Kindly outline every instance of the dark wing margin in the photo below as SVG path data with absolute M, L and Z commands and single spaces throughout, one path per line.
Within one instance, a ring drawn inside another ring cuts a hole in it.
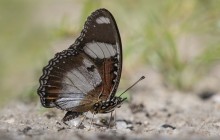
M 56 66 L 62 59 L 67 57 L 70 56 L 74 56 L 78 54 L 75 50 L 65 50 L 61 52 L 56 54 L 54 58 L 49 61 L 48 65 L 43 68 L 43 73 L 39 80 L 40 85 L 37 91 L 40 98 L 41 102 L 44 107 L 51 108 L 56 106 L 55 103 L 55 102 L 59 96 L 59 94 L 62 90 L 62 88 L 59 82 L 53 82 L 53 84 L 51 84 L 51 81 L 61 81 L 64 73 L 65 71 L 64 69 L 58 66 Z M 67 83 L 63 83 L 67 85 L 69 84 Z M 49 91 L 50 89 L 51 93 L 47 91 Z

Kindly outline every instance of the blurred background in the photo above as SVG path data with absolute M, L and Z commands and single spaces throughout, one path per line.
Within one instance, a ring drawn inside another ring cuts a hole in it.
M 124 90 L 142 75 L 147 76 L 145 82 L 149 82 L 148 88 L 161 88 L 171 92 L 175 90 L 183 93 L 195 93 L 200 90 L 219 90 L 220 74 L 220 0 L 214 0 L 210 1 L 206 0 L 168 0 L 164 1 L 158 0 L 141 0 L 137 1 L 131 0 L 113 0 L 109 1 L 105 0 L 46 0 L 19 0 L 21 1 L 13 0 L 8 1 L 2 0 L 0 2 L 0 102 L 0 108 L 12 100 L 20 100 L 26 102 L 39 102 L 37 91 L 39 84 L 38 80 L 42 73 L 42 69 L 54 55 L 55 53 L 67 48 L 71 45 L 80 34 L 86 19 L 92 12 L 99 8 L 106 8 L 113 14 L 117 22 L 121 35 L 123 47 L 123 69 L 120 90 Z

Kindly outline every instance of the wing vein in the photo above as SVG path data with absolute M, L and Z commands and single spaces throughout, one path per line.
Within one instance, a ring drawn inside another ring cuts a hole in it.
M 104 44 L 106 47 L 110 55 L 111 57 L 112 55 L 105 42 Z
M 101 50 L 103 54 L 104 58 L 106 58 L 104 52 L 100 46 L 99 46 L 97 42 L 95 42 L 97 45 Z
M 85 46 L 86 48 L 90 50 L 93 54 L 95 54 L 98 59 L 98 55 L 91 49 L 86 45 Z

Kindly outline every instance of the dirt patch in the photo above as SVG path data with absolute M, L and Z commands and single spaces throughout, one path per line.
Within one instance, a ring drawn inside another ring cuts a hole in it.
M 78 128 L 75 127 L 81 122 L 82 116 L 76 119 L 68 122 L 67 126 L 60 121 L 65 114 L 66 113 L 57 109 L 52 109 L 44 110 L 40 103 L 34 104 L 25 104 L 20 102 L 12 103 L 0 111 L 0 139 L 70 139 L 72 138 L 81 140 L 84 139 L 142 139 L 146 138 L 153 139 L 161 139 L 190 138 L 194 139 L 209 138 L 216 138 L 220 136 L 220 103 L 218 102 L 219 94 L 215 94 L 210 98 L 205 100 L 196 94 L 191 94 L 173 93 L 171 94 L 165 93 L 161 90 L 150 90 L 152 91 L 141 90 L 134 93 L 131 101 L 124 104 L 120 108 L 116 110 L 116 119 L 110 124 L 111 128 L 108 128 L 108 123 L 110 114 L 101 114 L 95 115 L 92 126 L 91 121 L 92 116 L 89 112 L 82 125 Z

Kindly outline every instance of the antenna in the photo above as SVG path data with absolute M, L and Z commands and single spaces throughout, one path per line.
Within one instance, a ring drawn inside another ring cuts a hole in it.
M 129 90 L 139 82 L 144 79 L 145 79 L 145 76 L 143 76 L 132 85 L 128 88 L 122 93 L 121 93 L 119 97 Z

